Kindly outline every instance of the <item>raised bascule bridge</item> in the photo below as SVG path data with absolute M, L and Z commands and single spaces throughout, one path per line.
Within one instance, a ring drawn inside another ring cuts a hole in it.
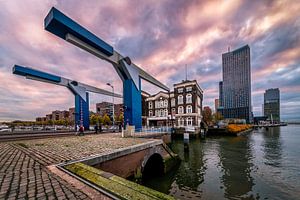
M 173 197 L 164 194 L 125 179 L 131 177 L 138 179 L 149 176 L 160 175 L 169 171 L 174 167 L 179 160 L 178 155 L 174 154 L 161 139 L 122 138 L 116 134 L 112 134 L 107 136 L 103 135 L 89 135 L 84 137 L 72 138 L 72 137 L 60 139 L 45 139 L 43 144 L 31 142 L 17 143 L 8 148 L 16 148 L 31 156 L 37 156 L 37 160 L 47 167 L 38 169 L 54 174 L 81 191 L 91 198 L 99 199 L 173 199 Z M 44 28 L 51 33 L 68 42 L 109 63 L 113 66 L 123 83 L 123 95 L 112 93 L 108 91 L 70 79 L 55 75 L 35 69 L 18 65 L 13 66 L 13 74 L 24 76 L 28 79 L 54 84 L 68 88 L 75 95 L 75 121 L 88 129 L 89 127 L 89 97 L 88 92 L 92 92 L 100 94 L 123 98 L 124 112 L 124 127 L 131 130 L 131 136 L 136 131 L 142 131 L 141 79 L 142 79 L 168 92 L 170 89 L 165 85 L 133 63 L 131 59 L 118 53 L 114 48 L 61 12 L 53 7 L 49 12 L 44 21 Z M 99 150 L 107 149 L 107 144 L 112 144 L 110 139 L 120 143 L 128 140 L 134 143 L 121 149 L 117 144 L 113 149 L 98 154 Z M 100 147 L 91 150 L 87 147 L 92 147 L 91 143 Z M 88 152 L 76 152 L 81 148 Z M 55 188 L 52 193 L 56 194 Z M 118 137 L 117 141 L 114 137 Z
M 61 12 L 53 7 L 49 12 L 44 21 L 45 29 L 51 33 L 72 44 L 109 63 L 113 66 L 123 83 L 123 93 L 124 115 L 124 128 L 128 125 L 133 126 L 137 130 L 141 130 L 142 126 L 142 116 L 141 93 L 141 79 L 142 79 L 164 90 L 169 92 L 169 88 L 145 71 L 133 63 L 129 57 L 124 56 L 119 53 L 110 45 L 105 42 L 95 35 Z

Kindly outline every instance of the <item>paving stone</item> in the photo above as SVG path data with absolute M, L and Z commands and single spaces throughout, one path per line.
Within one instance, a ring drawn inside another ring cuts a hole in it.
M 48 195 L 49 199 L 56 199 L 56 191 L 53 187 L 52 182 L 55 182 L 59 189 L 63 186 L 66 192 L 72 194 L 72 190 L 78 191 L 82 194 L 84 194 L 66 182 L 50 172 L 46 167 L 41 166 L 40 162 L 34 155 L 27 151 L 24 151 L 15 144 L 0 143 L 0 157 L 1 159 L 0 164 L 1 168 L 0 177 L 0 199 L 46 199 Z M 65 195 L 61 189 L 58 191 L 62 198 L 65 199 Z M 7 151 L 8 148 L 10 152 Z
M 120 138 L 120 134 L 99 134 L 97 135 L 89 135 L 82 137 L 76 137 L 54 138 L 40 139 L 6 143 L 0 143 L 0 199 L 5 199 L 9 198 L 14 199 L 18 198 L 33 199 L 89 199 L 89 197 L 79 190 L 56 175 L 51 173 L 46 166 L 56 164 L 64 161 L 81 158 L 114 150 L 114 149 L 121 148 L 149 141 L 149 139 L 135 138 Z

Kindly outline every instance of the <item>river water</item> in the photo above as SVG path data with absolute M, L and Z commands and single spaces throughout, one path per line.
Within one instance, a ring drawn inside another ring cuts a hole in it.
M 267 130 L 263 128 L 254 131 L 246 136 L 232 137 L 209 137 L 204 140 L 190 140 L 189 147 L 189 152 L 185 153 L 182 139 L 173 141 L 170 148 L 179 155 L 182 161 L 176 170 L 174 170 L 163 177 L 154 178 L 143 184 L 144 185 L 173 196 L 180 199 L 300 199 L 300 125 L 287 125 L 289 126 L 270 128 Z

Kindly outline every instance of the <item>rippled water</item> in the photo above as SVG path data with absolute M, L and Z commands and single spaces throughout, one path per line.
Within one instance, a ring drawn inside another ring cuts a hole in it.
M 268 128 L 270 130 L 261 129 L 255 130 L 247 136 L 233 137 L 223 137 L 207 138 L 204 140 L 191 140 L 189 146 L 189 152 L 185 154 L 182 140 L 176 140 L 172 142 L 171 147 L 174 152 L 178 153 L 182 160 L 178 168 L 163 177 L 153 179 L 144 184 L 147 186 L 171 195 L 181 199 L 300 199 L 300 125 L 290 125 L 285 127 Z

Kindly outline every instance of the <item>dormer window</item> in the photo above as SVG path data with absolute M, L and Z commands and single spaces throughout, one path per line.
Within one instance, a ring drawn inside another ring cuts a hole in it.
M 183 88 L 178 88 L 178 93 L 183 93 Z
M 192 94 L 187 94 L 186 97 L 186 103 L 192 103 Z

